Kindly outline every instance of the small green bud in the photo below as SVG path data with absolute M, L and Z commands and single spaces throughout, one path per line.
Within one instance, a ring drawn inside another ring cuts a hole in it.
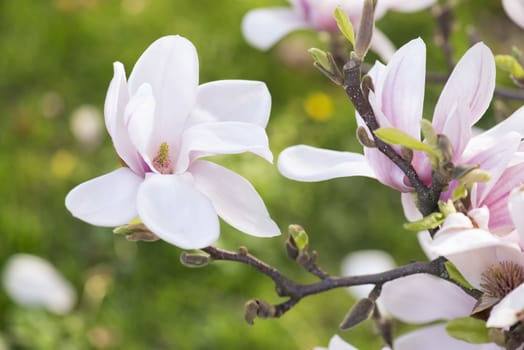
M 288 230 L 289 235 L 291 236 L 295 244 L 299 251 L 303 251 L 307 250 L 308 246 L 308 236 L 304 229 L 299 225 L 293 224 L 295 225 L 289 225 Z
M 198 268 L 207 266 L 212 260 L 208 255 L 200 254 L 191 254 L 186 252 L 182 252 L 180 256 L 180 261 L 184 266 L 192 268 Z
M 368 133 L 365 127 L 361 126 L 358 126 L 356 130 L 356 135 L 358 140 L 361 144 L 362 146 L 372 148 L 376 148 L 376 144 L 374 140 L 370 138 Z
M 461 182 L 465 184 L 482 183 L 488 182 L 491 178 L 491 174 L 488 172 L 481 169 L 473 169 L 473 170 L 464 175 L 460 180 Z
M 519 62 L 514 56 L 506 55 L 495 55 L 495 61 L 498 68 L 511 74 L 514 78 L 519 79 L 524 79 L 524 69 Z
M 129 224 L 120 226 L 113 229 L 113 233 L 116 234 L 124 235 L 128 235 L 136 232 L 149 231 L 146 226 L 142 223 L 137 223 L 133 224 Z
M 341 32 L 352 45 L 353 47 L 355 44 L 355 38 L 353 26 L 346 12 L 339 6 L 335 9 L 334 16 L 337 23 L 338 27 Z
M 444 221 L 444 215 L 439 212 L 435 212 L 417 221 L 406 223 L 402 226 L 406 229 L 412 231 L 422 231 L 436 228 L 441 225 Z
M 324 51 L 317 48 L 310 48 L 308 51 L 313 58 L 314 62 L 319 65 L 322 69 L 332 74 L 336 73 L 335 72 L 332 66 L 328 57 L 328 54 Z
M 453 190 L 452 197 L 452 201 L 454 202 L 461 199 L 466 198 L 468 194 L 468 190 L 466 186 L 464 184 L 460 184 Z
M 421 130 L 425 140 L 430 146 L 435 147 L 437 146 L 437 137 L 435 131 L 431 122 L 425 119 L 421 119 L 420 126 L 421 126 Z
M 410 135 L 398 129 L 392 128 L 380 128 L 374 131 L 375 135 L 381 139 L 385 142 L 395 145 L 399 145 L 413 150 L 417 150 L 425 152 L 431 155 L 436 156 L 435 152 L 431 146 L 416 139 Z
M 442 214 L 446 217 L 451 214 L 456 213 L 456 210 L 452 200 L 450 198 L 447 202 L 439 201 L 438 202 L 439 209 Z
M 245 316 L 244 314 L 245 319 L 248 324 L 253 325 L 254 321 L 257 317 L 262 319 L 275 317 L 276 311 L 275 307 L 260 299 L 254 299 L 248 301 L 245 305 Z

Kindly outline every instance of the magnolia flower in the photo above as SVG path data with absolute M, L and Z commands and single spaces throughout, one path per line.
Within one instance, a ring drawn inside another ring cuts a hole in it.
M 47 261 L 39 257 L 28 254 L 17 254 L 10 257 L 6 263 L 3 272 L 2 280 L 4 288 L 9 296 L 18 304 L 28 307 L 42 307 L 56 314 L 66 314 L 74 307 L 76 300 L 76 294 L 72 285 Z
M 510 18 L 512 20 L 518 25 L 522 28 L 524 28 L 524 0 L 502 0 L 502 4 L 504 9 L 506 13 Z
M 280 234 L 279 229 L 270 217 L 262 200 L 251 184 L 246 179 L 223 167 L 200 158 L 220 154 L 234 154 L 249 151 L 271 162 L 272 158 L 265 131 L 271 104 L 269 93 L 264 83 L 252 81 L 230 80 L 212 82 L 198 86 L 198 60 L 196 51 L 191 42 L 179 36 L 166 36 L 156 41 L 140 56 L 127 82 L 123 65 L 117 61 L 114 65 L 114 76 L 109 87 L 105 103 L 106 126 L 119 157 L 126 166 L 77 186 L 67 196 L 66 205 L 73 215 L 91 224 L 102 226 L 117 226 L 125 224 L 138 216 L 149 229 L 163 240 L 185 249 L 203 248 L 214 242 L 219 237 L 219 223 L 217 214 L 234 227 L 253 236 L 270 237 Z
M 343 340 L 340 336 L 336 335 L 334 335 L 330 340 L 329 345 L 328 343 L 328 348 L 319 347 L 315 347 L 314 350 L 357 350 L 357 349 Z
M 379 273 L 395 268 L 396 266 L 395 262 L 389 253 L 379 250 L 361 250 L 348 254 L 343 260 L 341 266 L 342 274 L 345 276 L 352 276 Z M 348 287 L 348 291 L 358 299 L 367 298 L 374 287 L 373 285 L 361 285 L 359 286 Z M 387 312 L 380 297 L 376 301 L 378 307 L 383 314 Z
M 310 29 L 333 32 L 339 31 L 333 16 L 335 8 L 339 6 L 346 12 L 354 27 L 358 29 L 364 0 L 290 0 L 292 7 L 278 7 L 253 10 L 247 13 L 243 20 L 242 31 L 247 41 L 253 46 L 262 50 L 267 50 L 288 33 L 298 29 Z M 375 18 L 378 19 L 384 15 L 387 10 L 393 10 L 405 12 L 413 12 L 431 6 L 436 0 L 380 0 L 375 10 Z M 370 47 L 386 60 L 390 58 L 394 52 L 394 46 L 382 32 L 375 30 Z

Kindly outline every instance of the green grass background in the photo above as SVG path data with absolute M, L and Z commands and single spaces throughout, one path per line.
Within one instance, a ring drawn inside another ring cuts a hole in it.
M 203 269 L 189 269 L 178 263 L 181 250 L 165 243 L 133 243 L 112 234 L 111 229 L 94 227 L 73 218 L 64 207 L 64 197 L 73 186 L 118 167 L 109 137 L 105 133 L 101 146 L 88 150 L 74 139 L 70 127 L 71 114 L 81 105 L 90 104 L 102 110 L 106 90 L 112 75 L 112 61 L 123 61 L 128 74 L 137 58 L 153 40 L 168 34 L 180 34 L 194 42 L 200 57 L 200 82 L 228 79 L 265 80 L 272 94 L 273 106 L 268 131 L 271 147 L 275 155 L 287 146 L 302 143 L 326 148 L 360 152 L 361 148 L 355 138 L 354 112 L 345 94 L 313 68 L 305 48 L 326 46 L 313 32 L 293 33 L 267 53 L 250 48 L 240 34 L 240 21 L 251 8 L 284 5 L 280 0 L 38 0 L 16 1 L 4 0 L 0 2 L 0 268 L 13 253 L 28 252 L 49 259 L 74 285 L 80 299 L 71 314 L 59 317 L 42 310 L 31 310 L 15 305 L 0 289 L 0 340 L 10 349 L 311 349 L 315 346 L 325 346 L 335 332 L 362 349 L 377 349 L 382 344 L 369 321 L 348 332 L 338 332 L 338 325 L 354 301 L 344 289 L 305 299 L 281 319 L 259 320 L 251 327 L 243 321 L 243 303 L 256 296 L 273 303 L 280 302 L 270 281 L 247 267 L 232 263 L 215 263 Z M 294 222 L 303 225 L 309 233 L 312 247 L 318 251 L 320 264 L 331 273 L 338 274 L 340 261 L 347 253 L 362 249 L 382 249 L 391 253 L 399 264 L 423 258 L 413 234 L 402 230 L 403 217 L 397 193 L 366 178 L 344 178 L 318 183 L 299 183 L 281 177 L 273 165 L 251 155 L 221 157 L 217 160 L 248 178 L 263 196 L 271 214 L 282 230 Z M 497 53 L 507 53 L 512 44 L 522 44 L 522 31 L 506 19 L 498 0 L 465 0 L 457 2 L 452 42 L 456 59 L 468 48 L 468 33 L 472 28 Z M 420 35 L 428 45 L 428 70 L 446 73 L 442 51 L 434 44 L 435 22 L 429 10 L 413 14 L 390 13 L 377 24 L 398 46 Z M 303 283 L 315 281 L 286 258 L 283 248 L 284 237 L 263 240 L 247 236 L 224 224 L 218 245 L 231 250 L 244 244 L 250 251 Z M 321 122 L 308 117 L 303 105 L 310 95 L 319 92 L 329 95 L 335 108 L 329 120 Z M 45 118 L 41 102 L 48 93 L 58 95 L 63 105 L 54 118 Z M 492 107 L 482 123 L 486 126 L 515 109 L 518 104 L 499 102 L 496 108 Z M 433 84 L 428 88 L 424 115 L 429 118 L 442 86 Z M 58 175 L 52 171 L 52 164 L 64 151 L 72 162 L 71 170 Z M 508 84 L 508 79 L 501 77 L 499 83 Z

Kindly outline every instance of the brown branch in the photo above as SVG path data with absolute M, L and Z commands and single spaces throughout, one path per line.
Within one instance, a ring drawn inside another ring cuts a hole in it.
M 256 271 L 270 278 L 275 284 L 275 288 L 279 296 L 289 298 L 285 302 L 265 308 L 264 317 L 280 317 L 296 305 L 299 301 L 308 296 L 318 294 L 329 291 L 333 289 L 368 284 L 373 284 L 380 287 L 385 283 L 406 276 L 423 273 L 432 275 L 453 283 L 460 287 L 464 292 L 476 298 L 480 297 L 480 292 L 463 287 L 450 278 L 445 265 L 447 261 L 443 256 L 429 262 L 415 262 L 385 272 L 358 276 L 338 277 L 331 276 L 323 279 L 318 282 L 310 284 L 300 284 L 285 276 L 276 269 L 252 255 L 243 250 L 239 253 L 233 252 L 210 246 L 202 249 L 204 252 L 208 253 L 213 260 L 234 261 L 253 267 Z M 263 303 L 259 302 L 257 303 L 263 306 Z M 271 311 L 269 314 L 267 310 Z

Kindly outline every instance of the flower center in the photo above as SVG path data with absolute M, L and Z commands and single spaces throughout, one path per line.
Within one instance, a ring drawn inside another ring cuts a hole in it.
M 524 282 L 524 267 L 512 261 L 504 261 L 500 263 L 492 266 L 482 274 L 482 281 L 480 285 L 482 290 L 485 295 L 500 300 Z
M 160 146 L 160 148 L 156 156 L 153 160 L 153 165 L 158 172 L 162 174 L 169 174 L 173 172 L 173 169 L 172 162 L 169 156 L 169 147 L 167 143 L 163 142 Z

